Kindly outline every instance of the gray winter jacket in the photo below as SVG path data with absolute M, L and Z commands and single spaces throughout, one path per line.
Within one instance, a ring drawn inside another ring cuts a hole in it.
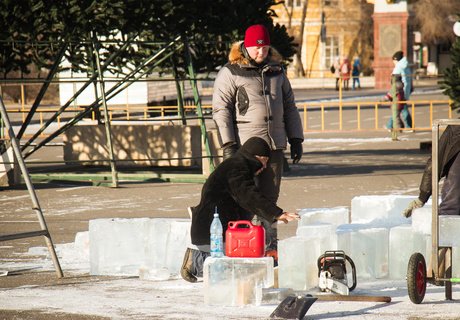
M 213 118 L 218 128 L 222 145 L 234 143 L 242 144 L 251 137 L 257 136 L 266 140 L 273 150 L 286 148 L 287 140 L 295 138 L 303 140 L 303 130 L 299 113 L 296 106 L 292 89 L 289 80 L 280 64 L 281 56 L 271 47 L 270 52 L 270 61 L 262 67 L 254 66 L 244 56 L 241 50 L 241 42 L 233 43 L 229 56 L 229 62 L 219 72 L 215 81 L 212 103 L 213 111 Z

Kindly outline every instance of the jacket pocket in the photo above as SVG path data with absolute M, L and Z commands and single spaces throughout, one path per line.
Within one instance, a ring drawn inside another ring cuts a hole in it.
M 237 97 L 239 114 L 243 117 L 246 113 L 249 107 L 249 98 L 246 91 L 244 87 L 242 87 L 238 89 Z

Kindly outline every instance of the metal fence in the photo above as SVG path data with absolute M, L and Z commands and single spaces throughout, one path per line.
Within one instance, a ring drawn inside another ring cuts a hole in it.
M 371 131 L 381 130 L 391 115 L 390 102 L 372 101 L 338 101 L 334 102 L 312 102 L 297 104 L 301 116 L 304 132 Z M 108 106 L 108 112 L 110 121 L 135 123 L 140 121 L 147 122 L 165 122 L 169 124 L 181 124 L 181 118 L 178 113 L 178 106 L 173 106 L 121 105 L 123 106 Z M 452 100 L 413 100 L 407 102 L 412 118 L 412 128 L 405 128 L 400 130 L 431 130 L 434 119 L 453 119 Z M 39 107 L 36 112 L 34 124 L 42 126 L 51 115 L 57 112 L 58 107 Z M 85 106 L 76 106 L 68 109 L 56 118 L 54 129 L 59 128 L 66 120 L 82 110 Z M 22 122 L 29 110 L 29 106 L 8 107 L 8 111 L 12 118 Z M 187 121 L 192 124 L 200 119 L 197 114 L 195 105 L 184 106 Z M 93 110 L 86 120 L 97 122 L 102 120 L 98 111 Z M 211 119 L 211 105 L 203 105 L 204 120 Z M 46 136 L 46 130 L 41 136 Z

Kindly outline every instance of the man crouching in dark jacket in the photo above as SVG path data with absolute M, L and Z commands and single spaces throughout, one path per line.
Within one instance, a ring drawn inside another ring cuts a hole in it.
M 237 153 L 220 164 L 207 180 L 202 189 L 200 204 L 192 209 L 191 241 L 194 248 L 187 248 L 181 270 L 181 275 L 184 280 L 191 282 L 196 282 L 198 277 L 202 277 L 204 260 L 210 255 L 210 227 L 216 206 L 219 213 L 219 217 L 223 226 L 223 233 L 224 237 L 229 221 L 244 220 L 250 220 L 256 215 L 264 218 L 275 223 L 278 220 L 288 223 L 299 218 L 298 214 L 285 212 L 261 193 L 255 183 L 254 177 L 265 169 L 270 156 L 270 147 L 264 139 L 257 137 L 252 137 L 246 141 Z

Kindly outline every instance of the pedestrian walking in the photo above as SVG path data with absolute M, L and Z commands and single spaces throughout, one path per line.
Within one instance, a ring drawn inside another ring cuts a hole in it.
M 362 68 L 359 57 L 355 57 L 353 62 L 352 71 L 352 90 L 355 90 L 357 86 L 358 90 L 359 89 L 361 88 L 360 83 L 360 78 L 359 78 L 361 71 Z
M 408 101 L 412 92 L 412 73 L 408 61 L 404 55 L 402 51 L 396 51 L 393 56 L 393 62 L 395 66 L 392 73 L 393 75 L 396 74 L 401 75 L 404 86 L 404 94 L 406 101 Z M 412 129 L 412 118 L 408 108 L 407 103 L 401 113 L 402 120 L 405 128 L 409 128 Z M 391 129 L 393 126 L 391 117 L 387 124 L 386 128 Z
M 331 72 L 333 73 L 336 80 L 335 83 L 335 88 L 337 92 L 339 90 L 340 80 L 340 58 L 337 56 L 334 61 L 330 69 Z
M 344 56 L 343 61 L 340 66 L 340 76 L 342 80 L 343 86 L 343 87 L 345 90 L 349 90 L 349 83 L 351 71 L 351 68 L 349 60 L 346 56 L 345 58 Z
M 398 130 L 404 126 L 401 117 L 401 113 L 405 105 L 406 105 L 404 95 L 403 85 L 402 80 L 400 75 L 393 75 L 391 79 L 391 88 L 384 97 L 382 101 L 397 101 L 396 108 L 393 108 L 391 104 L 392 114 L 391 119 L 393 120 L 392 125 L 396 119 L 396 125 L 389 130 Z

